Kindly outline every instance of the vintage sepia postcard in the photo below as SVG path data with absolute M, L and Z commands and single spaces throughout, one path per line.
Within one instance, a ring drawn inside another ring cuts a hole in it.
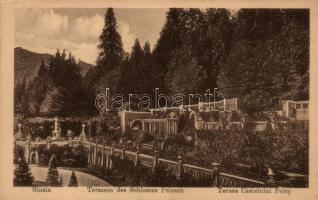
M 1 46 L 0 57 L 1 132 L 0 199 L 16 199 L 199 199 L 318 199 L 317 126 L 315 122 L 317 115 L 317 51 L 318 1 L 186 1 L 85 1 L 11 1 L 1 0 L 0 7 Z

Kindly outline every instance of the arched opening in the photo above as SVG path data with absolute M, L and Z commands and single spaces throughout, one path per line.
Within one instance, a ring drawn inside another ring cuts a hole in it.
M 35 153 L 34 151 L 30 153 L 30 164 L 37 164 L 36 161 L 36 151 Z
M 133 131 L 142 131 L 143 127 L 142 121 L 140 120 L 135 120 L 131 122 L 130 129 Z

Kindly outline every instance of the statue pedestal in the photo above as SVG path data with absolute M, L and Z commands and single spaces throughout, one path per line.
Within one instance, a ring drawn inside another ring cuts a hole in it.
M 59 140 L 61 137 L 60 131 L 55 130 L 52 132 L 52 136 L 51 140 Z

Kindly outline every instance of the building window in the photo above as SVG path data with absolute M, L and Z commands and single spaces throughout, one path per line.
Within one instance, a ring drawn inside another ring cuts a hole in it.
M 296 109 L 300 109 L 301 108 L 301 104 L 296 104 Z
M 303 104 L 303 108 L 308 108 L 308 104 Z

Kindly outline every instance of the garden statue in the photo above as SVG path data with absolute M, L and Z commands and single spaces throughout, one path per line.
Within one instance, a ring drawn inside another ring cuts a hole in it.
M 15 136 L 15 140 L 19 140 L 23 138 L 22 137 L 21 126 L 22 126 L 20 122 L 18 125 L 18 131 Z
M 72 140 L 73 136 L 73 131 L 72 131 L 68 129 L 67 132 L 67 139 Z

